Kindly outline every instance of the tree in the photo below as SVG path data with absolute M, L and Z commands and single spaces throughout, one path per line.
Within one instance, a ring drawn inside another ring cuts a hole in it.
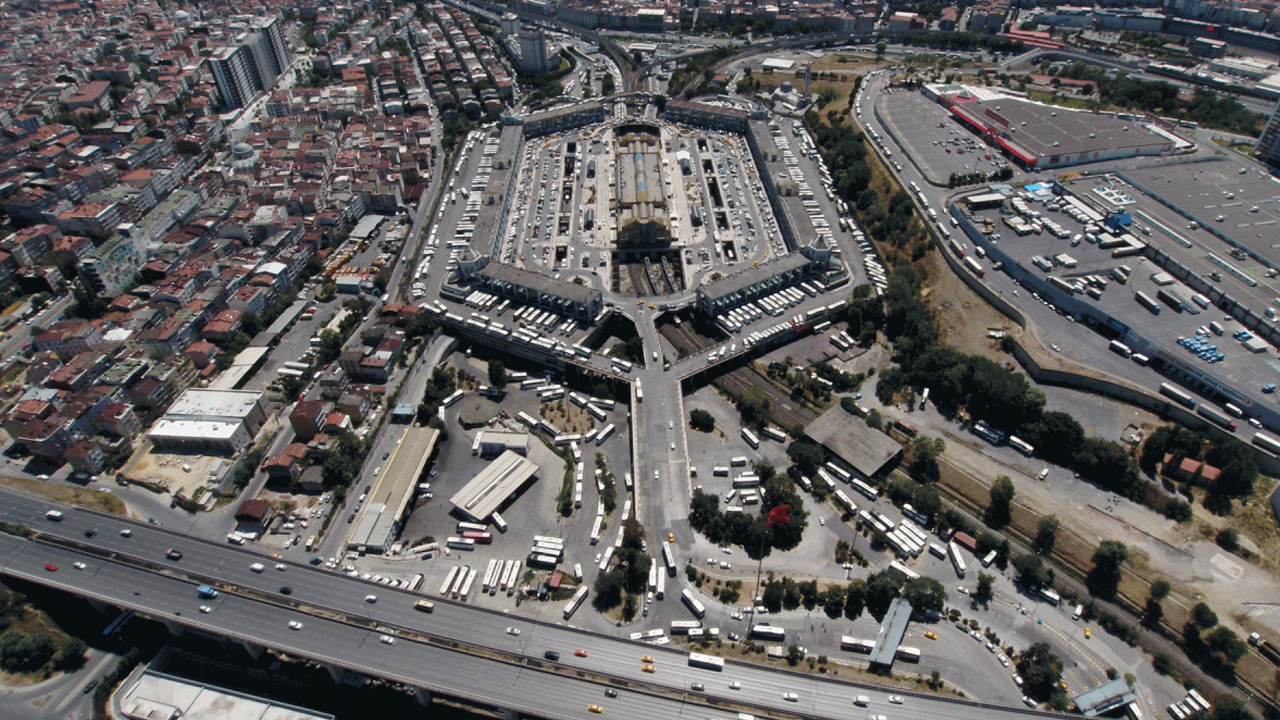
M 771 580 L 766 583 L 762 597 L 762 603 L 769 612 L 776 613 L 781 611 L 785 592 L 784 583 L 780 581 Z
M 600 612 L 605 612 L 617 606 L 622 600 L 623 579 L 622 572 L 616 567 L 599 575 L 594 584 L 594 596 L 592 600 L 593 607 Z
M 761 426 L 771 418 L 772 407 L 769 398 L 760 388 L 752 387 L 737 396 L 738 410 L 745 425 Z
M 994 581 L 994 577 L 990 574 L 979 572 L 977 586 L 973 596 L 974 601 L 985 606 L 988 605 L 994 596 L 993 585 Z
M 919 483 L 936 483 L 940 478 L 940 472 L 938 464 L 938 457 L 945 451 L 945 441 L 941 438 L 932 438 L 921 435 L 912 442 L 913 459 L 909 469 L 909 475 Z
M 903 580 L 902 575 L 896 572 L 886 571 L 868 576 L 865 595 L 865 605 L 868 612 L 879 622 L 883 620 L 892 601 L 899 596 Z
M 836 585 L 828 588 L 825 593 L 823 599 L 823 609 L 828 618 L 835 619 L 839 618 L 843 614 L 846 602 L 846 588 Z
M 1006 476 L 999 476 L 990 488 L 990 502 L 985 513 L 985 521 L 988 526 L 997 529 L 1005 527 L 1011 520 L 1011 503 L 1015 493 L 1015 489 L 1011 479 Z
M 1093 567 L 1086 577 L 1086 584 L 1093 594 L 1107 598 L 1113 597 L 1117 591 L 1121 576 L 1121 568 L 1128 557 L 1128 549 L 1123 543 L 1113 540 L 1103 540 L 1092 556 Z
M 715 424 L 715 417 L 709 412 L 702 409 L 696 409 L 690 412 L 690 423 L 693 428 L 701 432 L 710 432 L 714 430 Z
M 507 372 L 504 363 L 499 360 L 491 360 L 488 364 L 488 374 L 489 384 L 495 388 L 505 388 L 507 381 Z
M 1018 671 L 1024 680 L 1024 689 L 1028 696 L 1041 701 L 1047 701 L 1057 688 L 1060 681 L 1063 667 L 1062 661 L 1052 652 L 1048 644 L 1042 642 L 1034 644 L 1019 657 L 1017 664 Z
M 1050 568 L 1046 567 L 1040 557 L 1032 554 L 1018 555 L 1013 560 L 1013 565 L 1018 574 L 1019 581 L 1025 586 L 1030 587 L 1042 588 L 1052 586 L 1055 576 L 1054 571 Z
M 860 617 L 864 610 L 865 605 L 866 583 L 863 579 L 855 579 L 850 582 L 845 594 L 845 603 L 844 612 L 845 618 L 852 621 Z
M 942 583 L 930 577 L 921 577 L 906 581 L 901 590 L 901 596 L 911 603 L 914 611 L 920 613 L 941 612 L 946 602 L 946 591 Z
M 1237 661 L 1248 652 L 1248 646 L 1231 630 L 1224 626 L 1219 626 L 1207 635 L 1204 640 L 1212 651 L 1221 653 L 1233 662 Z
M 1212 699 L 1212 720 L 1256 720 L 1255 716 L 1248 710 L 1243 701 L 1235 695 L 1224 693 Z
M 320 334 L 319 343 L 317 347 L 317 357 L 316 362 L 320 365 L 331 363 L 338 358 L 342 351 L 343 339 L 341 335 L 338 331 L 330 328 L 325 330 Z
M 85 663 L 88 646 L 86 642 L 77 637 L 70 637 L 63 645 L 54 658 L 53 663 L 56 669 L 65 671 L 77 669 Z
M 1162 605 L 1160 601 L 1153 597 L 1148 597 L 1141 618 L 1142 625 L 1150 629 L 1157 629 L 1163 619 L 1164 613 Z
M 1047 556 L 1051 554 L 1056 543 L 1056 533 L 1060 524 L 1058 518 L 1054 515 L 1047 515 L 1040 518 L 1037 525 L 1037 534 L 1033 541 L 1033 550 L 1040 555 Z
M 1149 591 L 1149 596 L 1157 600 L 1162 600 L 1166 598 L 1171 591 L 1171 586 L 1168 581 L 1161 579 L 1153 582 Z
M 1219 621 L 1216 614 L 1204 601 L 1194 605 L 1191 611 L 1191 619 L 1194 624 L 1202 629 L 1209 629 L 1215 627 Z
M 1225 528 L 1216 534 L 1216 544 L 1226 551 L 1234 553 L 1240 549 L 1238 531 L 1233 528 Z

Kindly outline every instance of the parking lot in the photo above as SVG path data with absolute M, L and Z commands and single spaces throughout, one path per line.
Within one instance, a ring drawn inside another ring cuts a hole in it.
M 892 127 L 894 134 L 930 182 L 945 186 L 952 174 L 963 175 L 976 172 L 990 173 L 1010 163 L 996 150 L 990 147 L 953 118 L 945 108 L 917 92 L 888 90 L 879 97 L 879 117 Z M 897 156 L 891 156 L 891 162 L 898 162 Z

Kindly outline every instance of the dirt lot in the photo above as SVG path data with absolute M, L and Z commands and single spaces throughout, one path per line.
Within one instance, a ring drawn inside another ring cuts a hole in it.
M 922 292 L 923 297 L 935 310 L 939 324 L 941 344 L 948 345 L 966 353 L 991 356 L 1001 361 L 1013 358 L 999 351 L 999 340 L 986 337 L 989 329 L 998 328 L 1015 335 L 1021 330 L 1016 324 L 989 305 L 958 278 L 935 252 L 926 256 L 925 262 L 930 277 Z
M 33 495 L 47 498 L 54 501 L 78 505 L 92 509 L 122 515 L 126 513 L 124 503 L 113 494 L 99 490 L 47 483 L 47 482 L 14 477 L 0 476 L 0 483 Z

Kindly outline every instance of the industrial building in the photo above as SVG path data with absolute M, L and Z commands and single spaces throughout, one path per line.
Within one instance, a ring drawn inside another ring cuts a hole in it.
M 488 263 L 475 274 L 483 289 L 524 304 L 548 310 L 591 323 L 600 315 L 603 305 L 602 292 L 598 289 L 555 279 L 546 275 L 501 263 Z
M 154 425 L 147 435 L 157 450 L 233 455 L 250 443 L 266 419 L 265 395 L 260 392 L 237 390 L 216 390 L 193 388 L 185 391 L 172 403 L 168 410 Z
M 1280 165 L 1280 103 L 1273 112 L 1262 133 L 1257 147 L 1258 157 L 1264 161 L 1273 165 Z
M 179 652 L 166 648 L 147 668 L 131 675 L 117 695 L 115 700 L 124 716 L 133 720 L 176 720 L 180 718 L 234 718 L 238 720 L 331 720 L 334 716 L 330 714 L 185 678 L 179 677 L 153 669 L 153 665 L 164 665 L 173 660 L 180 666 L 184 661 Z
M 755 299 L 794 285 L 798 284 L 811 275 L 814 264 L 801 253 L 791 253 L 700 286 L 697 290 L 697 309 L 710 319 Z
M 481 430 L 478 434 L 474 447 L 475 453 L 485 457 L 493 457 L 509 450 L 527 458 L 530 444 L 530 435 L 523 432 L 512 432 L 489 430 Z
M 1072 699 L 1084 717 L 1113 716 L 1119 711 L 1138 701 L 1137 691 L 1123 678 L 1118 678 L 1102 685 L 1077 695 Z
M 483 471 L 470 481 L 449 500 L 459 515 L 475 522 L 484 522 L 509 500 L 511 496 L 527 483 L 534 480 L 540 466 L 508 449 L 491 462 Z
M 524 137 L 534 137 L 580 127 L 604 121 L 606 114 L 604 103 L 597 101 L 579 103 L 530 115 L 522 119 Z
M 991 97 L 991 90 L 979 94 L 966 86 L 934 85 L 926 88 L 925 94 L 949 109 L 953 116 L 983 138 L 988 145 L 997 148 L 1024 168 L 1054 168 L 1140 156 L 1160 155 L 1192 147 L 1189 143 L 1147 121 L 1134 117 L 1093 113 L 1043 105 L 1014 97 Z
M 745 133 L 747 130 L 749 115 L 746 111 L 692 102 L 676 100 L 670 100 L 666 103 L 663 113 L 665 119 L 671 122 L 729 132 Z
M 819 444 L 853 468 L 860 479 L 867 479 L 880 472 L 892 462 L 901 458 L 903 449 L 896 441 L 879 431 L 871 428 L 860 422 L 850 422 L 850 415 L 837 405 L 821 415 L 805 428 L 805 435 Z
M 384 471 L 377 479 L 365 500 L 363 513 L 359 515 L 345 546 L 349 551 L 387 554 L 398 532 L 410 506 L 419 480 L 435 450 L 440 434 L 435 428 L 405 428 L 402 438 Z

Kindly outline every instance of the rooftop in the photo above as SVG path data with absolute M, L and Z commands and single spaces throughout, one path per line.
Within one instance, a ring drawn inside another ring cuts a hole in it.
M 194 419 L 219 419 L 240 421 L 254 411 L 262 397 L 262 393 L 254 391 L 218 390 L 192 388 L 183 392 L 171 405 L 165 415 L 170 421 L 183 418 Z
M 837 404 L 814 420 L 805 430 L 805 434 L 851 465 L 862 475 L 868 477 L 875 474 L 903 450 L 901 446 L 890 437 L 859 422 L 851 422 L 853 418 Z
M 485 469 L 462 488 L 450 499 L 450 503 L 462 514 L 478 521 L 485 520 L 504 503 L 520 487 L 532 478 L 539 471 L 539 466 L 514 452 L 508 449 L 491 462 Z
M 529 288 L 542 293 L 558 297 L 584 305 L 600 301 L 602 291 L 583 285 L 579 285 L 559 280 L 543 274 L 501 263 L 490 263 L 480 271 L 480 274 L 497 280 Z
M 701 290 L 707 297 L 714 298 L 725 297 L 748 289 L 756 284 L 783 272 L 804 267 L 810 260 L 798 253 L 791 253 L 768 261 L 704 285 Z
M 896 598 L 892 602 L 882 623 L 869 662 L 874 665 L 891 665 L 904 635 L 913 610 L 911 604 L 903 598 Z

